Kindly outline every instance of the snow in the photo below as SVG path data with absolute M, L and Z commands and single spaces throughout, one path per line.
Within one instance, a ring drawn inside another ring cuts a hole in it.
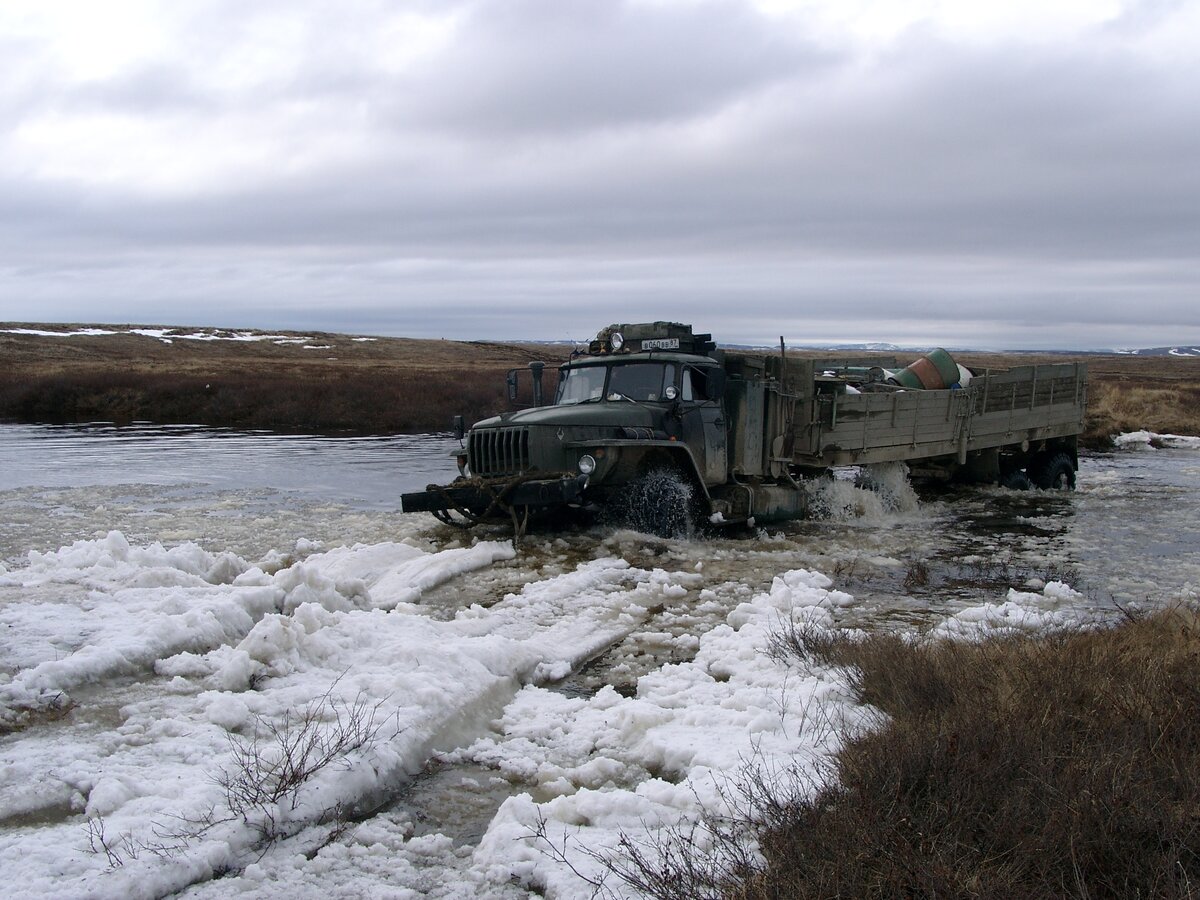
M 704 839 L 704 815 L 729 813 L 738 782 L 763 771 L 812 779 L 848 734 L 878 725 L 880 714 L 853 701 L 845 672 L 813 661 L 781 660 L 768 653 L 773 634 L 794 623 L 815 630 L 834 628 L 856 601 L 822 573 L 801 567 L 782 571 L 760 592 L 738 583 L 706 586 L 704 561 L 664 543 L 660 569 L 635 566 L 620 555 L 638 536 L 622 531 L 595 546 L 596 558 L 549 567 L 519 588 L 437 617 L 423 598 L 465 576 L 510 564 L 518 557 L 510 541 L 483 541 L 439 550 L 413 540 L 325 548 L 306 540 L 253 561 L 191 543 L 138 545 L 117 531 L 27 559 L 0 574 L 0 587 L 15 598 L 0 605 L 0 721 L 24 727 L 0 737 L 0 858 L 10 897 L 276 897 L 310 900 L 343 897 L 578 897 L 592 893 L 585 880 L 605 878 L 602 860 L 625 838 L 644 845 L 672 827 Z M 238 778 L 237 750 L 255 746 L 271 759 L 273 733 L 336 736 L 354 714 L 366 717 L 370 737 L 282 795 L 234 810 L 220 782 Z M 462 790 L 501 794 L 478 839 L 466 844 L 443 834 L 418 834 L 412 816 L 387 801 L 431 765 L 482 773 Z M 960 610 L 934 630 L 957 640 L 1082 622 L 1083 597 L 1060 581 L 1030 581 L 1001 600 Z M 565 692 L 559 684 L 609 648 L 634 639 L 679 649 L 683 657 L 642 674 L 629 697 L 606 685 L 592 693 Z M 681 633 L 660 610 L 684 603 L 675 620 L 692 628 Z M 611 876 L 605 884 L 616 897 L 629 895 Z M 341 834 L 337 818 L 361 814 Z
M 136 328 L 120 330 L 92 328 L 84 328 L 65 331 L 58 331 L 22 328 L 0 330 L 4 333 L 49 337 L 98 336 L 122 334 L 134 334 L 154 338 L 169 344 L 175 340 L 252 342 L 269 341 L 279 344 L 306 344 L 312 341 L 312 337 L 307 337 L 265 333 L 246 330 L 240 331 L 217 329 L 183 332 L 175 328 Z M 315 347 L 312 349 L 325 349 L 322 347 Z
M 943 621 L 932 630 L 933 635 L 957 639 L 978 639 L 991 635 L 1027 634 L 1042 633 L 1059 629 L 1077 627 L 1087 623 L 1091 617 L 1087 610 L 1085 598 L 1068 585 L 1058 581 L 1052 581 L 1039 589 L 1028 591 L 1009 589 L 1006 599 L 999 603 L 987 603 L 962 610 Z
M 1200 436 L 1185 436 L 1170 434 L 1161 434 L 1143 430 L 1119 435 L 1112 440 L 1117 447 L 1131 449 L 1151 450 L 1158 446 L 1174 449 L 1200 450 Z
M 34 336 L 61 337 L 107 335 L 121 333 L 113 330 L 91 328 L 68 331 L 52 331 L 23 328 L 15 328 L 13 329 L 3 329 L 0 333 L 18 334 Z
M 310 553 L 286 566 L 211 553 L 194 544 L 137 546 L 114 532 L 49 553 L 29 553 L 26 564 L 0 576 L 29 598 L 4 606 L 6 658 L 15 661 L 0 690 L 5 717 L 31 725 L 4 738 L 0 817 L 61 817 L 42 827 L 9 829 L 0 841 L 0 862 L 15 888 L 8 895 L 154 896 L 186 888 L 228 868 L 242 873 L 212 884 L 220 895 L 280 889 L 291 878 L 301 896 L 337 895 L 334 885 L 355 882 L 361 857 L 388 854 L 376 862 L 392 876 L 412 863 L 411 895 L 431 889 L 428 858 L 439 860 L 441 892 L 511 893 L 509 866 L 531 882 L 566 885 L 570 871 L 543 871 L 548 862 L 528 835 L 514 857 L 509 842 L 543 808 L 528 800 L 507 803 L 473 857 L 435 838 L 408 839 L 405 822 L 376 817 L 352 838 L 305 855 L 327 837 L 330 810 L 368 806 L 422 769 L 437 751 L 485 761 L 507 777 L 532 780 L 559 798 L 542 811 L 558 823 L 588 817 L 608 842 L 650 812 L 671 821 L 719 798 L 720 777 L 755 749 L 773 754 L 827 751 L 828 732 L 806 733 L 802 713 L 813 702 L 848 703 L 844 689 L 826 673 L 797 678 L 762 653 L 770 627 L 793 610 L 816 617 L 843 600 L 815 573 L 788 573 L 767 593 L 738 606 L 727 623 L 698 638 L 695 659 L 643 676 L 635 698 L 622 698 L 609 688 L 589 699 L 569 698 L 546 687 L 639 627 L 652 609 L 686 594 L 701 578 L 695 571 L 642 570 L 617 557 L 601 557 L 508 594 L 489 607 L 470 605 L 445 622 L 429 618 L 418 604 L 422 593 L 461 574 L 513 558 L 512 544 L 494 541 L 430 552 L 405 543 L 360 545 Z M 377 738 L 306 781 L 293 795 L 210 823 L 205 811 L 224 808 L 219 772 L 229 771 L 230 745 L 310 717 L 324 730 L 359 704 L 369 703 Z M 83 853 L 89 816 L 124 864 L 110 868 L 105 853 Z M 278 848 L 264 856 L 263 829 L 270 827 Z M 76 713 L 59 720 L 53 711 L 73 704 Z
M 474 740 L 522 687 L 559 678 L 600 650 L 635 629 L 650 609 L 685 591 L 698 575 L 638 569 L 619 559 L 601 558 L 507 595 L 490 607 L 471 606 L 449 621 L 434 621 L 415 604 L 422 592 L 460 573 L 513 557 L 511 543 L 482 541 L 470 547 L 428 552 L 403 544 L 359 546 L 314 554 L 272 574 L 243 560 L 223 564 L 195 545 L 136 547 L 114 533 L 48 554 L 30 554 L 28 565 L 5 574 L 6 584 L 35 589 L 82 588 L 53 601 L 45 594 L 6 606 L 5 640 L 15 647 L 34 644 L 0 690 L 9 721 L 52 710 L 85 695 L 86 684 L 126 673 L 150 683 L 114 690 L 102 725 L 77 717 L 6 738 L 0 792 L 0 818 L 37 814 L 48 806 L 72 810 L 66 822 L 32 830 L 12 829 L 0 842 L 0 864 L 19 887 L 8 896 L 74 895 L 145 896 L 177 891 L 222 869 L 241 869 L 260 858 L 264 822 L 283 840 L 313 830 L 335 809 L 366 806 L 422 769 L 434 751 Z M 337 728 L 333 717 L 368 700 L 378 739 L 315 775 L 293 796 L 203 830 L 205 810 L 222 808 L 223 794 L 214 780 L 229 752 L 229 740 L 293 723 L 323 695 L 329 704 L 315 712 L 321 728 Z M 103 855 L 76 852 L 85 839 L 84 816 L 103 816 L 108 839 L 126 842 L 124 865 L 110 870 Z M 186 845 L 158 856 L 146 848 L 163 842 L 164 823 L 192 823 Z M 59 659 L 53 649 L 70 639 L 77 645 Z M 216 570 L 228 584 L 204 580 Z
M 429 554 L 400 543 L 337 550 L 311 557 L 271 576 L 230 553 L 214 555 L 191 543 L 168 549 L 159 544 L 132 548 L 121 533 L 113 531 L 101 540 L 81 541 L 54 553 L 29 552 L 27 569 L 0 575 L 0 584 L 40 589 L 59 583 L 86 590 L 71 597 L 59 596 L 3 607 L 0 650 L 19 670 L 0 683 L 0 724 L 17 722 L 29 711 L 60 704 L 64 694 L 85 683 L 135 671 L 162 661 L 165 668 L 176 664 L 168 659 L 242 641 L 271 613 L 292 613 L 306 605 L 336 610 L 387 608 L 415 601 L 421 593 L 459 574 L 513 555 L 510 543 L 484 542 L 468 548 Z M 250 677 L 256 672 L 247 649 L 228 665 L 241 663 Z

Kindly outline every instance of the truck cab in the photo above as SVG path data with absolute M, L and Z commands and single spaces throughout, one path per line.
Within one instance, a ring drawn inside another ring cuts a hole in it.
M 405 510 L 426 509 L 446 519 L 450 510 L 469 518 L 503 518 L 557 506 L 596 510 L 616 506 L 637 507 L 666 499 L 648 497 L 646 484 L 675 482 L 687 496 L 688 515 L 709 514 L 709 488 L 727 480 L 728 456 L 724 405 L 725 371 L 709 335 L 694 335 L 689 325 L 658 323 L 613 325 L 603 329 L 584 351 L 562 366 L 553 397 L 542 399 L 540 366 L 534 365 L 529 373 L 535 381 L 533 396 L 542 404 L 482 420 L 471 427 L 459 456 L 460 479 L 450 486 L 404 497 Z M 516 372 L 509 374 L 510 389 L 516 385 Z M 454 500 L 449 510 L 438 505 Z

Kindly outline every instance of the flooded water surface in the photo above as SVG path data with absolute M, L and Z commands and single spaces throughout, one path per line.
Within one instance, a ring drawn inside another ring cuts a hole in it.
M 813 504 L 822 518 L 678 541 L 660 541 L 591 527 L 527 538 L 519 563 L 437 590 L 426 598 L 432 614 L 450 615 L 459 607 L 596 556 L 615 553 L 638 565 L 666 558 L 702 568 L 706 585 L 737 582 L 759 590 L 783 569 L 805 566 L 819 569 L 859 600 L 850 618 L 914 621 L 1028 582 L 1063 580 L 1100 604 L 1167 601 L 1200 586 L 1200 451 L 1136 447 L 1082 458 L 1076 492 L 1011 491 L 992 487 L 901 489 L 901 496 L 858 489 L 845 471 Z M 399 495 L 455 476 L 451 453 L 459 444 L 447 434 L 347 438 L 249 433 L 196 427 L 0 426 L 0 560 L 12 566 L 29 550 L 43 551 L 119 529 L 132 542 L 197 542 L 207 549 L 249 556 L 294 549 L 298 539 L 326 545 L 376 542 L 418 529 L 433 546 L 463 538 L 425 516 L 402 516 Z

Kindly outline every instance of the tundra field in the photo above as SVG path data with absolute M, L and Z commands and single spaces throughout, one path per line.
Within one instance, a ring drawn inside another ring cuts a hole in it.
M 538 535 L 518 548 L 496 529 L 466 536 L 422 516 L 281 498 L 276 510 L 260 491 L 211 492 L 150 481 L 78 487 L 21 486 L 0 492 L 0 536 L 19 533 L 20 555 L 0 556 L 0 862 L 12 897 L 491 898 L 1150 897 L 1200 897 L 1200 527 L 1200 369 L 1200 358 L 954 353 L 972 369 L 1083 359 L 1089 366 L 1088 452 L 1077 493 L 976 488 L 919 499 L 903 476 L 873 493 L 848 480 L 830 481 L 824 522 L 665 541 L 611 526 Z M 198 328 L 0 324 L 0 422 L 196 424 L 297 433 L 375 435 L 446 430 L 453 413 L 472 421 L 506 407 L 504 372 L 537 359 L 556 364 L 571 347 Z M 486 812 L 469 840 L 420 810 L 453 806 L 465 797 Z M 37 517 L 82 539 L 38 545 Z M 6 424 L 12 435 L 59 430 Z M 444 434 L 404 440 L 452 444 Z
M 451 415 L 462 414 L 469 423 L 506 408 L 504 373 L 538 358 L 552 365 L 568 358 L 568 344 L 520 344 L 354 336 L 311 332 L 260 332 L 138 326 L 77 326 L 0 324 L 0 420 L 58 423 L 98 421 L 192 424 L 299 432 L 377 434 L 447 430 Z M 1078 360 L 1087 361 L 1090 381 L 1089 417 L 1084 446 L 1101 448 L 1113 434 L 1141 429 L 1162 433 L 1200 434 L 1200 357 L 1150 357 L 1110 354 L 1069 355 L 965 353 L 954 353 L 956 360 L 975 369 Z M 829 354 L 789 351 L 800 357 Z M 898 354 L 902 363 L 916 358 Z

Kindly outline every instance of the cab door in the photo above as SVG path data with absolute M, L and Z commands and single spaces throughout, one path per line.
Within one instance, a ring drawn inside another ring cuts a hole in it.
M 684 366 L 681 373 L 681 412 L 683 436 L 700 468 L 704 482 L 708 485 L 724 483 L 727 479 L 728 458 L 726 424 L 721 390 L 717 384 L 708 382 L 714 369 L 703 369 Z

